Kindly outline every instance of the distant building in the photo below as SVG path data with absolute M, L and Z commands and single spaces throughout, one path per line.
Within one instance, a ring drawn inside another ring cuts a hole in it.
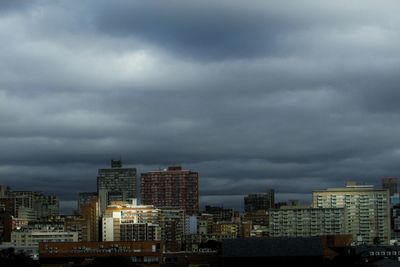
M 251 221 L 253 225 L 266 226 L 270 225 L 269 224 L 269 212 L 264 210 L 258 210 L 254 212 L 247 212 L 243 215 L 243 219 L 246 221 Z
M 213 234 L 225 235 L 229 235 L 233 237 L 234 238 L 246 238 L 250 237 L 252 228 L 252 226 L 251 222 L 229 222 L 219 221 L 214 224 Z
M 199 177 L 197 172 L 182 169 L 180 166 L 176 166 L 160 171 L 153 171 L 141 174 L 141 200 L 144 205 L 153 205 L 156 207 L 175 207 L 184 209 L 187 215 L 193 215 L 199 213 L 199 196 L 198 181 Z
M 385 178 L 382 178 L 382 185 L 383 189 L 388 189 L 389 191 L 389 195 L 391 196 L 396 193 L 400 193 L 399 190 L 400 183 L 400 179 L 396 177 L 389 177 Z
M 376 189 L 371 185 L 358 185 L 354 183 L 349 183 L 343 188 L 329 188 L 325 190 L 317 190 L 313 192 L 313 208 L 344 208 L 345 212 L 346 224 L 345 228 L 348 233 L 353 235 L 353 239 L 359 243 L 375 244 L 374 243 L 388 244 L 390 239 L 390 219 L 389 192 L 385 189 Z
M 326 235 L 339 235 L 346 234 L 345 226 L 345 213 L 344 208 L 315 208 L 296 206 L 286 206 L 279 209 L 273 209 L 269 211 L 270 215 L 270 235 L 273 237 L 306 237 Z
M 25 218 L 31 220 L 38 220 L 50 216 L 54 216 L 59 215 L 59 200 L 55 194 L 50 194 L 48 195 L 41 192 L 31 191 L 13 191 L 10 193 L 12 198 L 14 198 L 14 212 L 15 212 L 14 216 L 21 218 Z
M 289 206 L 288 203 L 289 202 L 282 201 L 280 202 L 276 202 L 274 206 L 275 209 L 278 209 L 283 206 Z
M 206 204 L 204 213 L 213 215 L 214 220 L 217 221 L 231 221 L 233 218 L 234 214 L 234 210 L 231 208 L 226 208 L 215 206 L 211 206 L 207 205 Z
M 249 194 L 248 196 L 244 198 L 244 210 L 247 212 L 254 212 L 258 210 L 268 210 L 272 208 L 274 208 L 275 203 L 274 190 L 270 189 L 263 193 Z
M 119 160 L 111 160 L 111 168 L 104 168 L 98 170 L 97 184 L 97 190 L 99 199 L 100 211 L 101 215 L 105 211 L 106 207 L 113 201 L 121 201 L 128 202 L 129 199 L 136 198 L 136 168 L 122 168 L 122 162 Z
M 300 200 L 295 199 L 291 199 L 287 201 L 287 206 L 300 206 Z

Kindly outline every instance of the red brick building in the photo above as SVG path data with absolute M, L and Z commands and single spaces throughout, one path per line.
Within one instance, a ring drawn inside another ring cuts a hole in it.
M 179 166 L 175 166 L 161 171 L 153 171 L 141 174 L 141 192 L 142 204 L 147 205 L 153 205 L 157 207 L 178 207 L 185 210 L 186 214 L 190 215 L 197 214 L 199 210 L 198 173 L 183 169 Z

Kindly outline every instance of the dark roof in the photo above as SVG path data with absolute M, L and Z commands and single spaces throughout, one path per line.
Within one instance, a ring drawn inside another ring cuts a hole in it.
M 367 266 L 385 267 L 393 267 L 400 266 L 400 265 L 399 261 L 392 259 L 382 259 L 377 261 L 371 262 L 371 264 Z
M 311 237 L 309 238 L 266 238 L 232 239 L 223 240 L 223 257 L 284 257 L 291 256 L 295 257 L 304 256 L 310 257 L 311 256 L 323 256 L 323 249 L 321 241 L 319 237 Z

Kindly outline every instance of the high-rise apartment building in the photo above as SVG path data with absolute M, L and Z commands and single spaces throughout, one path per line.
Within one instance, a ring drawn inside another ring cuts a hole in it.
M 347 183 L 346 187 L 342 188 L 329 188 L 325 190 L 318 190 L 313 192 L 313 208 L 344 208 L 345 212 L 346 223 L 345 228 L 348 234 L 353 234 L 353 240 L 361 243 L 378 244 L 376 243 L 388 244 L 390 239 L 390 223 L 389 200 L 389 192 L 385 189 L 376 189 L 371 185 L 358 185 L 354 183 Z
M 113 201 L 119 201 L 128 202 L 129 199 L 136 198 L 136 168 L 123 168 L 121 160 L 111 160 L 111 168 L 98 169 L 97 186 L 97 191 L 99 199 L 100 209 L 101 214 L 105 211 L 106 207 Z
M 389 195 L 391 196 L 395 194 L 396 193 L 400 193 L 399 190 L 400 183 L 400 179 L 395 177 L 388 177 L 382 179 L 382 185 L 383 189 L 388 189 L 389 191 Z
M 269 211 L 270 227 L 270 235 L 273 237 L 305 237 L 325 235 L 337 235 L 346 234 L 345 226 L 345 215 L 344 208 L 314 208 L 299 206 L 285 206 L 278 209 L 273 209 Z
M 246 212 L 254 212 L 258 210 L 268 210 L 272 208 L 274 208 L 275 201 L 274 194 L 274 190 L 272 189 L 268 189 L 265 193 L 261 193 L 251 194 L 244 198 L 244 208 Z
M 198 174 L 199 173 L 183 169 L 179 166 L 175 166 L 159 171 L 153 171 L 145 173 L 141 175 L 141 193 L 142 203 L 145 205 L 153 205 L 157 207 L 176 207 L 184 209 L 186 214 L 189 215 L 197 214 L 199 210 Z

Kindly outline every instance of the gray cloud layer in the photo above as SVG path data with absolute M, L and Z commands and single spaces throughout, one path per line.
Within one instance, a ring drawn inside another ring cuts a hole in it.
M 242 195 L 272 187 L 280 194 L 280 198 L 295 196 L 306 199 L 312 189 L 339 186 L 349 179 L 378 184 L 380 177 L 399 174 L 400 147 L 399 104 L 400 31 L 399 4 L 395 1 L 337 1 L 333 2 L 291 1 L 199 1 L 67 1 L 2 1 L 0 6 L 0 182 L 16 188 L 55 191 L 66 203 L 74 199 L 77 191 L 94 189 L 97 168 L 106 166 L 110 158 L 121 156 L 126 163 L 143 171 L 178 163 L 200 172 L 202 203 L 228 203 L 240 208 Z

